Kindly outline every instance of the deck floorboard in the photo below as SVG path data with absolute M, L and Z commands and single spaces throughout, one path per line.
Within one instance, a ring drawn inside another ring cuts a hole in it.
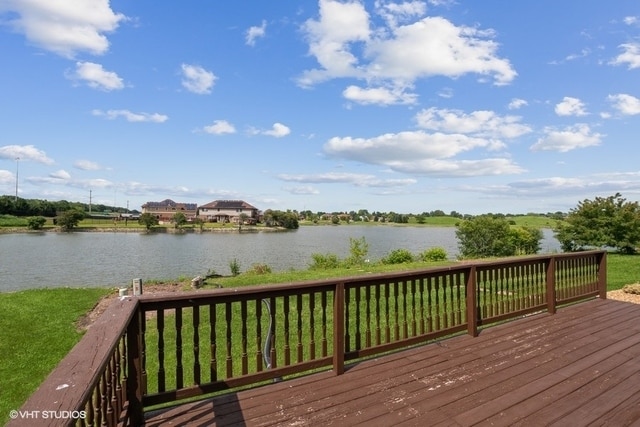
M 559 309 L 555 315 L 537 314 L 482 330 L 478 337 L 460 336 L 364 361 L 349 366 L 342 376 L 334 376 L 332 372 L 323 372 L 147 413 L 146 426 L 338 426 L 456 426 L 489 425 L 495 426 L 588 425 L 640 426 L 640 305 L 617 301 L 596 299 Z

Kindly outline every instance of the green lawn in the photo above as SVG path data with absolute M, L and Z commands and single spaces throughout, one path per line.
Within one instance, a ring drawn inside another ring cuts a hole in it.
M 75 328 L 75 322 L 92 308 L 100 298 L 111 290 L 97 288 L 91 289 L 79 289 L 61 288 L 35 290 L 7 293 L 0 293 L 0 425 L 4 425 L 8 420 L 9 411 L 20 407 L 59 362 L 80 339 L 83 335 Z

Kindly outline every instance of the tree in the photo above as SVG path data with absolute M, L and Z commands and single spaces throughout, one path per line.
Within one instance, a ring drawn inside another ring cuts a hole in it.
M 76 227 L 81 220 L 84 219 L 85 215 L 82 211 L 75 209 L 71 209 L 64 212 L 57 217 L 57 223 L 64 231 L 69 231 Z
M 511 228 L 507 220 L 501 217 L 495 218 L 489 215 L 482 215 L 469 220 L 462 221 L 458 226 L 456 233 L 459 243 L 460 254 L 462 258 L 502 257 L 523 254 L 533 254 L 538 252 L 543 235 L 540 230 L 529 227 Z
M 555 234 L 564 251 L 575 251 L 590 247 L 609 247 L 616 248 L 620 253 L 631 254 L 635 253 L 640 240 L 640 207 L 638 202 L 627 202 L 619 192 L 614 195 L 605 198 L 597 197 L 593 200 L 586 199 L 578 203 L 577 208 L 571 209 L 564 222 L 560 223 L 556 229 Z
M 37 230 L 43 229 L 42 228 L 46 222 L 46 218 L 42 216 L 36 216 L 32 217 L 28 217 L 28 223 L 27 227 L 30 229 Z
M 150 230 L 152 226 L 158 225 L 159 222 L 157 217 L 156 217 L 150 213 L 144 213 L 140 215 L 138 222 L 138 223 L 145 226 L 147 230 Z
M 187 219 L 184 213 L 182 212 L 176 212 L 172 217 L 172 221 L 174 225 L 174 228 L 179 229 L 179 228 L 187 223 Z

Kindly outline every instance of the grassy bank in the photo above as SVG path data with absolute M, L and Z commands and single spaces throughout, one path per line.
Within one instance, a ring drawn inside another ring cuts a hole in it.
M 78 319 L 88 312 L 109 289 L 62 289 L 33 290 L 11 293 L 0 293 L 0 425 L 6 423 L 10 410 L 19 408 L 26 399 L 38 386 L 81 337 L 75 325 Z M 391 271 L 401 269 L 411 269 L 443 264 L 421 263 L 394 265 L 380 265 L 376 263 L 362 268 L 345 268 L 326 270 L 287 271 L 267 274 L 246 273 L 233 277 L 214 278 L 207 281 L 210 286 L 234 287 L 268 283 L 284 283 Z M 640 255 L 633 256 L 610 254 L 608 258 L 608 290 L 616 290 L 627 284 L 640 282 Z
M 82 335 L 75 327 L 75 322 L 90 310 L 108 290 L 104 289 L 77 289 L 61 288 L 57 289 L 31 290 L 12 293 L 0 293 L 0 425 L 4 425 L 8 420 L 9 411 L 20 407 L 23 403 L 74 345 L 79 341 Z

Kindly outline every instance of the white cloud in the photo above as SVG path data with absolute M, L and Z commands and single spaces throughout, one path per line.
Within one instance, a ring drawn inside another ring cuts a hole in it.
M 501 142 L 490 139 L 472 137 L 460 134 L 427 133 L 423 131 L 392 133 L 366 139 L 362 138 L 338 137 L 331 138 L 323 147 L 325 152 L 330 156 L 368 164 L 383 165 L 396 172 L 448 176 L 496 175 L 501 174 L 522 172 L 522 168 L 512 163 L 509 159 L 495 158 L 484 158 L 480 160 L 457 160 L 453 157 L 479 149 L 493 150 L 503 147 Z
M 16 32 L 24 34 L 28 41 L 35 45 L 64 57 L 73 58 L 78 52 L 86 52 L 96 55 L 101 55 L 108 51 L 109 42 L 105 34 L 116 30 L 120 22 L 126 19 L 124 15 L 113 11 L 110 7 L 109 0 L 76 1 L 60 0 L 9 0 L 0 2 L 0 12 L 7 11 L 16 13 L 17 17 L 9 19 L 8 23 Z
M 331 172 L 329 173 L 307 174 L 281 174 L 276 177 L 282 180 L 289 182 L 310 183 L 319 184 L 330 183 L 328 184 L 340 183 L 351 184 L 360 187 L 380 187 L 384 188 L 395 187 L 400 187 L 414 184 L 418 181 L 412 178 L 400 179 L 380 179 L 373 175 L 369 174 L 343 173 Z
M 0 158 L 11 160 L 19 159 L 20 162 L 25 161 L 33 161 L 48 165 L 54 164 L 54 160 L 48 157 L 45 152 L 36 148 L 32 145 L 21 146 L 19 145 L 8 145 L 0 147 Z
M 261 26 L 253 26 L 249 28 L 246 32 L 246 44 L 250 46 L 254 46 L 257 38 L 261 38 L 265 36 L 267 23 L 263 19 Z
M 626 94 L 617 94 L 615 95 L 609 95 L 608 100 L 612 103 L 614 108 L 624 115 L 635 115 L 640 114 L 640 99 L 630 95 Z
M 58 180 L 66 180 L 64 181 L 71 179 L 71 175 L 67 172 L 64 170 L 59 170 L 49 174 L 49 177 Z
M 290 134 L 290 128 L 280 123 L 274 123 L 272 129 L 265 131 L 261 133 L 268 136 L 272 136 L 278 138 L 286 136 Z
M 442 17 L 427 17 L 413 22 L 403 23 L 422 14 L 417 2 L 403 3 L 395 5 L 378 3 L 378 12 L 386 14 L 388 26 L 380 28 L 371 28 L 370 17 L 362 3 L 353 1 L 343 3 L 333 0 L 320 0 L 320 18 L 307 20 L 302 28 L 309 43 L 309 52 L 318 61 L 320 68 L 305 71 L 298 80 L 299 85 L 308 87 L 326 80 L 345 77 L 363 79 L 369 83 L 378 82 L 385 86 L 410 87 L 416 79 L 439 75 L 455 78 L 471 73 L 493 77 L 496 85 L 509 84 L 517 74 L 508 60 L 497 57 L 498 44 L 492 40 L 494 35 L 493 31 L 455 25 Z
M 528 105 L 528 102 L 525 100 L 517 98 L 513 98 L 509 104 L 508 105 L 508 109 L 512 110 L 521 108 Z
M 376 1 L 375 5 L 376 9 L 376 13 L 385 19 L 389 27 L 395 27 L 402 22 L 407 22 L 416 17 L 421 17 L 425 15 L 427 8 L 426 4 L 422 1 L 407 1 L 400 3 L 380 1 Z
M 630 69 L 640 68 L 640 43 L 626 43 L 618 46 L 624 51 L 609 63 L 616 65 L 627 65 L 629 70 Z
M 298 195 L 315 195 L 320 194 L 319 190 L 316 189 L 311 186 L 299 186 L 295 187 L 289 187 L 283 189 L 291 194 Z
M 623 21 L 626 25 L 634 25 L 640 23 L 640 19 L 636 16 L 628 16 L 624 18 Z
M 451 133 L 470 134 L 476 136 L 503 138 L 515 138 L 531 132 L 531 128 L 524 124 L 520 123 L 522 117 L 514 116 L 500 116 L 492 111 L 475 111 L 469 114 L 456 110 L 430 108 L 416 113 L 416 119 L 418 126 L 427 129 Z
M 74 167 L 81 170 L 88 171 L 94 171 L 104 169 L 97 163 L 92 161 L 86 160 L 79 160 L 74 163 Z
M 0 169 L 0 185 L 9 184 L 15 184 L 16 180 L 16 178 L 15 174 L 6 170 L 4 170 Z
M 236 133 L 236 129 L 232 124 L 225 120 L 217 120 L 211 125 L 203 127 L 204 132 L 215 135 L 230 134 Z
M 384 105 L 403 104 L 415 104 L 417 101 L 417 95 L 403 92 L 397 89 L 392 89 L 380 87 L 374 88 L 362 88 L 354 85 L 350 85 L 343 91 L 343 95 L 346 99 L 363 105 L 372 104 Z
M 217 78 L 213 73 L 199 66 L 183 64 L 181 66 L 183 76 L 182 85 L 190 92 L 198 94 L 209 94 Z
M 91 88 L 107 91 L 118 90 L 124 88 L 124 84 L 121 78 L 114 72 L 106 71 L 101 64 L 98 64 L 90 62 L 76 62 L 76 69 L 74 73 L 67 73 L 67 77 L 74 80 L 82 80 Z
M 104 117 L 110 120 L 113 120 L 121 117 L 125 118 L 128 122 L 145 122 L 162 123 L 168 120 L 168 116 L 157 113 L 147 113 L 143 112 L 139 113 L 135 113 L 128 110 L 112 110 L 104 111 L 95 109 L 91 112 L 95 116 L 99 116 Z
M 585 105 L 580 99 L 571 97 L 564 97 L 562 102 L 558 103 L 555 107 L 555 111 L 557 115 L 562 116 L 583 116 L 588 114 L 585 109 Z
M 531 146 L 531 151 L 550 151 L 567 152 L 576 149 L 590 147 L 600 145 L 603 135 L 591 131 L 590 127 L 586 124 L 578 124 L 568 127 L 562 130 L 558 130 L 554 128 L 546 128 L 544 132 L 545 136 L 539 139 L 535 144 Z

